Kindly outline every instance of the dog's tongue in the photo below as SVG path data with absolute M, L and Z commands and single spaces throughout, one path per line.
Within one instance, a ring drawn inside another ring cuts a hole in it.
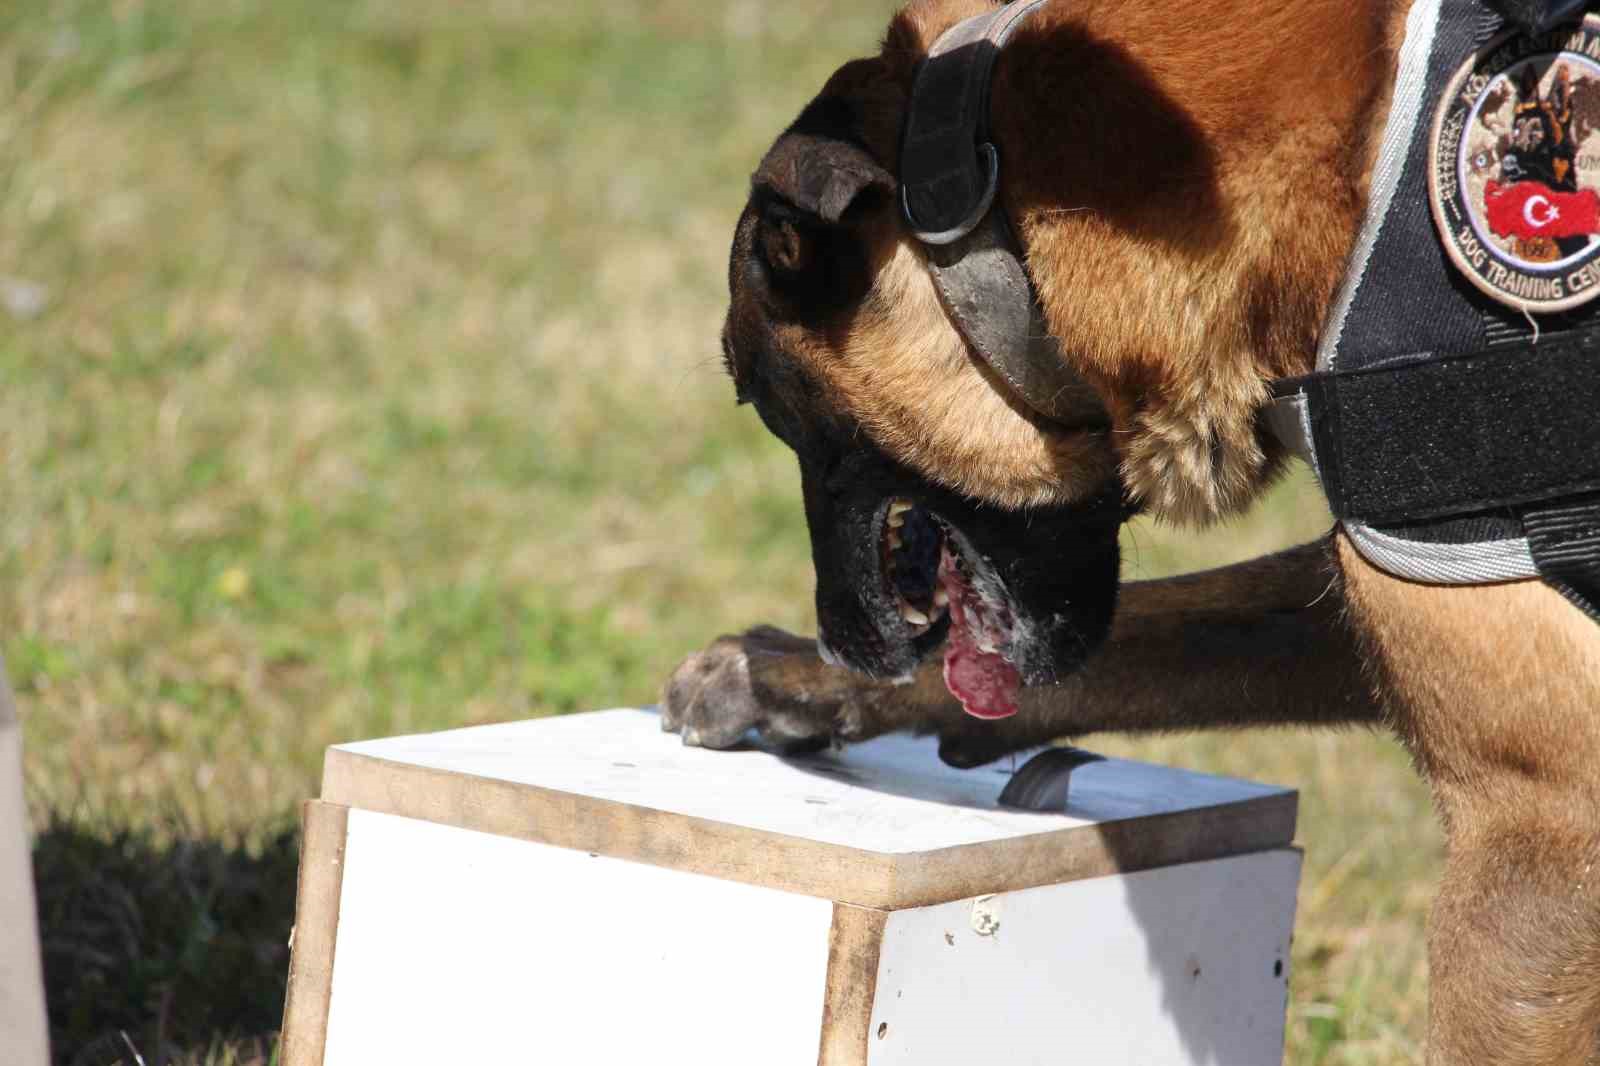
M 947 546 L 942 553 L 939 568 L 939 580 L 949 598 L 950 626 L 944 656 L 943 675 L 948 691 L 960 700 L 966 713 L 981 719 L 1001 719 L 1017 713 L 1017 696 L 1021 687 L 1021 677 L 1016 667 L 998 652 L 984 651 L 978 645 L 978 633 L 987 621 L 987 614 L 976 592 L 957 568 L 950 550 Z

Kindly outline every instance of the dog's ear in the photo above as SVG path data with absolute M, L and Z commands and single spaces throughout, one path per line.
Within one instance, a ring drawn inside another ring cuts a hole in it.
M 772 212 L 765 216 L 757 232 L 763 258 L 771 267 L 789 274 L 800 274 L 805 272 L 814 260 L 817 243 L 813 234 L 804 231 L 801 222 L 785 213 Z
M 1525 105 L 1537 103 L 1541 99 L 1540 80 L 1541 75 L 1534 64 L 1527 64 L 1519 74 L 1518 97 L 1518 104 Z
M 857 144 L 835 137 L 791 131 L 778 141 L 763 160 L 752 180 L 760 217 L 755 239 L 760 256 L 772 271 L 772 280 L 795 305 L 816 312 L 846 306 L 859 297 L 869 282 L 864 252 L 855 224 L 868 211 L 886 201 L 895 186 L 893 176 Z
M 799 166 L 793 189 L 794 201 L 803 210 L 813 213 L 828 223 L 840 223 L 850 209 L 868 193 L 890 193 L 894 186 L 894 178 L 863 150 L 853 145 L 837 141 L 822 143 L 817 151 L 808 153 Z
M 893 176 L 860 147 L 847 141 L 792 132 L 778 141 L 763 160 L 753 179 L 754 186 L 769 192 L 806 215 L 830 225 L 845 222 L 852 209 L 869 197 L 891 193 L 895 185 Z

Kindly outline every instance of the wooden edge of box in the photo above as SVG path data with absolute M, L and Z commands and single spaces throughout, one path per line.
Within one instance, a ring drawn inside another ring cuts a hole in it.
M 342 805 L 587 852 L 833 900 L 876 906 L 887 898 L 892 872 L 880 855 L 856 849 L 583 795 L 392 761 L 329 748 L 324 762 L 323 798 Z
M 324 763 L 323 799 L 332 803 L 697 873 L 866 907 L 891 910 L 1249 852 L 1287 844 L 1293 840 L 1298 796 L 1288 789 L 1225 804 L 922 852 L 878 853 L 557 790 L 425 767 L 330 747 Z
M 830 931 L 821 1038 L 818 1066 L 867 1066 L 881 950 L 888 911 L 835 903 Z
M 346 845 L 348 807 L 319 800 L 307 800 L 303 805 L 303 828 L 294 925 L 279 1058 L 280 1066 L 323 1066 Z
M 1283 790 L 1235 802 L 1169 813 L 906 855 L 898 865 L 890 893 L 897 908 L 927 906 L 959 899 L 1246 854 L 1291 845 L 1297 827 L 1298 793 Z

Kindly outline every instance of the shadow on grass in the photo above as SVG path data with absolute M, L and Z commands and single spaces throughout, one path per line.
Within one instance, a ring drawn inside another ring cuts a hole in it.
M 237 847 L 200 836 L 87 826 L 56 816 L 36 835 L 34 855 L 51 1036 L 56 1066 L 176 1066 L 265 1066 L 272 1062 L 283 1003 L 298 861 L 298 833 L 290 827 L 271 835 L 258 847 Z

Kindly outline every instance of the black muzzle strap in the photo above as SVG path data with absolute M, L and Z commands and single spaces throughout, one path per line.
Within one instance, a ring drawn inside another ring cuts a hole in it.
M 989 132 L 990 83 L 1003 46 L 1016 26 L 1049 0 L 1014 3 L 962 21 L 938 37 L 917 70 L 902 136 L 900 184 L 902 212 L 909 227 L 925 248 L 927 266 L 947 315 L 981 364 L 999 378 L 1003 388 L 1041 417 L 1073 427 L 1105 423 L 1104 407 L 1091 387 L 1073 370 L 1047 327 L 1017 240 L 997 195 L 1002 160 Z
M 902 136 L 900 164 L 902 211 L 914 234 L 925 244 L 948 245 L 971 233 L 988 213 L 998 190 L 999 156 L 989 132 L 990 85 L 1002 47 L 1018 24 L 1049 0 L 1025 0 L 959 22 L 937 38 L 916 73 Z

